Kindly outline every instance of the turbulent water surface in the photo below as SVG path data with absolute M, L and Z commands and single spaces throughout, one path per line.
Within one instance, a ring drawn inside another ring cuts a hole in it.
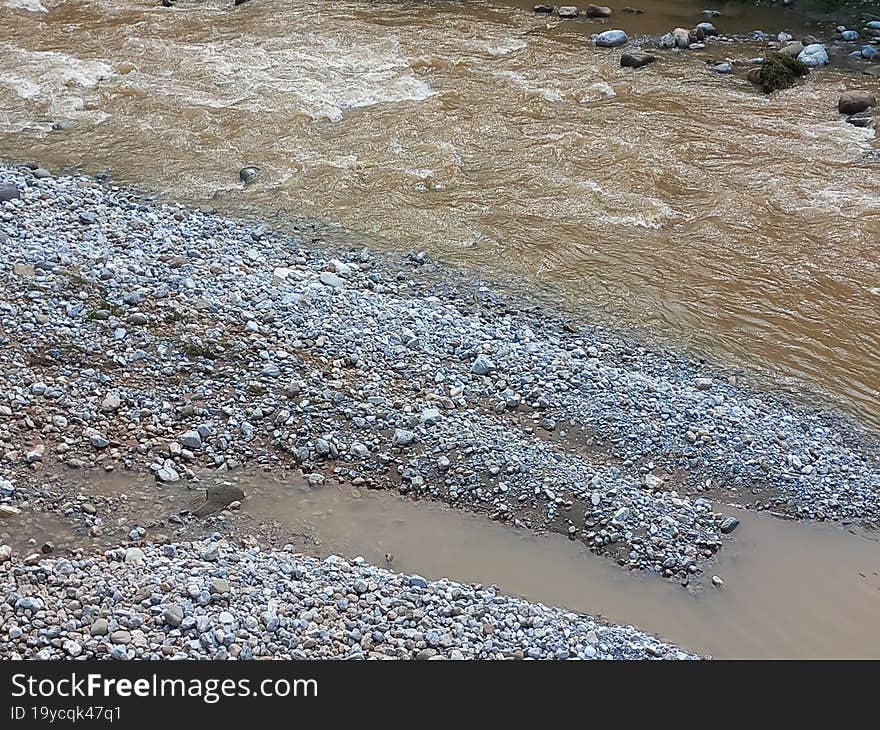
M 69 164 L 234 212 L 267 215 L 282 210 L 337 221 L 385 246 L 427 250 L 452 263 L 481 267 L 538 286 L 566 305 L 653 333 L 732 363 L 766 367 L 812 391 L 823 389 L 873 424 L 879 423 L 880 164 L 870 162 L 874 132 L 845 125 L 835 110 L 837 95 L 844 88 L 878 88 L 878 82 L 825 69 L 802 85 L 769 98 L 756 93 L 742 76 L 715 77 L 704 59 L 746 60 L 759 51 L 754 46 L 711 46 L 702 53 L 671 54 L 638 72 L 619 68 L 619 51 L 594 49 L 588 34 L 614 26 L 639 34 L 699 23 L 703 4 L 689 0 L 641 3 L 644 15 L 617 14 L 610 25 L 535 15 L 524 2 L 506 6 L 477 3 L 300 2 L 256 0 L 234 9 L 231 2 L 180 2 L 172 9 L 133 0 L 0 0 L 0 154 L 11 159 L 36 159 L 55 170 Z M 722 31 L 823 32 L 828 21 L 815 22 L 779 9 L 721 2 L 722 17 L 713 20 Z M 243 189 L 237 171 L 250 163 L 263 169 L 257 183 Z

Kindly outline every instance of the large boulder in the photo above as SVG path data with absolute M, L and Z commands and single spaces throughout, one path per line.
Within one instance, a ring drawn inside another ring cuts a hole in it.
M 814 43 L 806 46 L 798 56 L 797 59 L 807 67 L 817 67 L 829 64 L 829 57 L 826 49 L 824 45 L 818 43 Z
M 628 40 L 627 34 L 622 30 L 609 30 L 599 34 L 596 38 L 596 45 L 603 47 L 617 47 L 625 44 Z
M 793 86 L 797 79 L 807 74 L 807 67 L 799 59 L 780 53 L 768 53 L 759 68 L 751 70 L 748 75 L 748 80 L 754 84 L 760 86 L 765 93 L 770 93 Z
M 857 114 L 863 112 L 872 107 L 876 106 L 876 97 L 868 91 L 864 90 L 850 90 L 842 93 L 839 98 L 838 103 L 838 109 L 839 113 L 847 115 Z

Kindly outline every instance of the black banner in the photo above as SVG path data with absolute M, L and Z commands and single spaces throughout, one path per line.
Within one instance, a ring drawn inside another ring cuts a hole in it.
M 367 712 L 361 719 L 399 713 L 430 713 L 436 710 L 463 712 L 469 717 L 507 713 L 520 707 L 541 708 L 548 716 L 562 710 L 615 708 L 629 717 L 644 710 L 670 708 L 682 702 L 692 709 L 702 699 L 709 699 L 718 708 L 735 700 L 737 708 L 771 694 L 815 702 L 838 696 L 871 698 L 877 662 L 787 662 L 782 673 L 774 662 L 629 662 L 611 663 L 553 662 L 319 662 L 262 661 L 242 662 L 102 662 L 92 661 L 42 662 L 0 661 L 0 728 L 51 727 L 157 727 L 157 723 L 200 722 L 217 728 L 271 717 L 322 718 L 330 711 L 335 719 Z

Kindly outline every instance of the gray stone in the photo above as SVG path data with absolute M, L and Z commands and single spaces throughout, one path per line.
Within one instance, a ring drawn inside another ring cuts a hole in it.
M 656 56 L 639 50 L 623 52 L 621 55 L 620 63 L 621 67 L 638 68 L 645 66 L 656 61 Z
M 21 193 L 16 184 L 0 182 L 0 203 L 2 203 L 21 198 Z
M 185 613 L 183 607 L 179 605 L 172 605 L 167 607 L 166 607 L 163 613 L 163 619 L 165 623 L 175 628 L 180 626 L 183 621 Z
M 109 624 L 107 620 L 102 618 L 100 618 L 94 621 L 90 629 L 90 634 L 95 637 L 107 635 L 109 628 Z
M 182 446 L 189 449 L 198 450 L 202 449 L 202 438 L 199 432 L 195 430 L 190 430 L 181 435 L 178 440 Z
M 625 44 L 629 40 L 627 35 L 623 30 L 615 29 L 602 32 L 596 36 L 596 45 L 600 47 L 617 47 Z
M 487 375 L 493 371 L 496 367 L 493 361 L 487 356 L 483 354 L 479 354 L 471 365 L 471 372 L 478 375 Z

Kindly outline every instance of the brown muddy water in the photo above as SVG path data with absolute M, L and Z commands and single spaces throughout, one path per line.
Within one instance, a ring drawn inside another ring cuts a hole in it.
M 247 495 L 240 510 L 228 519 L 238 534 L 251 534 L 280 545 L 288 543 L 310 555 L 362 556 L 370 562 L 398 572 L 496 585 L 506 593 L 639 627 L 686 648 L 719 658 L 877 658 L 880 648 L 880 535 L 860 529 L 782 521 L 765 513 L 746 512 L 719 505 L 725 514 L 735 514 L 742 521 L 715 559 L 707 564 L 701 585 L 688 590 L 656 576 L 624 572 L 609 560 L 593 555 L 582 544 L 554 534 L 538 535 L 430 502 L 415 502 L 390 492 L 359 490 L 344 485 L 310 489 L 299 479 L 250 474 L 231 478 Z M 148 539 L 174 532 L 169 517 L 204 501 L 192 491 L 172 486 L 158 487 L 149 479 L 116 474 L 90 477 L 80 488 L 97 506 L 107 528 L 109 542 L 87 538 L 50 513 L 24 513 L 19 521 L 0 521 L 0 539 L 24 549 L 27 540 L 54 541 L 57 553 L 67 547 L 114 544 L 109 532 L 115 524 L 126 534 L 133 523 L 148 527 Z M 723 577 L 724 586 L 716 589 L 710 580 L 714 574 Z M 216 528 L 207 524 L 198 529 L 210 531 Z
M 755 46 L 710 46 L 705 52 L 664 55 L 660 62 L 636 72 L 619 68 L 619 50 L 594 49 L 587 42 L 588 33 L 619 26 L 634 33 L 658 33 L 701 21 L 705 0 L 633 2 L 647 12 L 635 16 L 619 12 L 608 24 L 535 15 L 523 0 L 510 4 L 255 0 L 234 9 L 230 1 L 180 2 L 173 8 L 159 8 L 153 0 L 0 0 L 0 156 L 37 160 L 55 170 L 71 163 L 88 172 L 110 171 L 115 179 L 235 213 L 272 217 L 278 210 L 334 221 L 386 248 L 428 250 L 443 260 L 520 282 L 573 309 L 734 364 L 769 370 L 807 394 L 821 391 L 874 426 L 880 425 L 880 248 L 880 166 L 864 156 L 878 146 L 872 132 L 842 123 L 835 106 L 839 92 L 848 87 L 880 89 L 878 80 L 821 69 L 796 88 L 768 98 L 756 93 L 742 77 L 715 77 L 702 60 L 728 56 L 740 62 L 761 53 Z M 789 29 L 797 33 L 827 31 L 834 19 L 813 20 L 777 6 L 714 2 L 725 15 L 713 20 L 722 32 Z M 243 165 L 262 167 L 260 180 L 245 189 L 237 181 Z M 52 132 L 52 123 L 67 119 L 76 126 Z

